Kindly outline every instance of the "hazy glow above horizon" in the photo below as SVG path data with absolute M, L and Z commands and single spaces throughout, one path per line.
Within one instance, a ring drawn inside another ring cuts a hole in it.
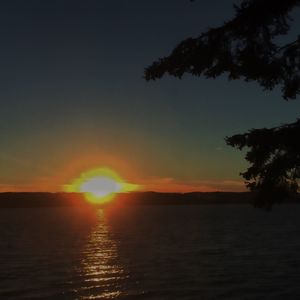
M 66 192 L 75 192 L 84 193 L 86 198 L 89 202 L 97 204 L 101 204 L 109 202 L 113 199 L 115 194 L 119 192 L 128 192 L 136 190 L 140 187 L 136 184 L 132 184 L 127 182 L 121 178 L 119 174 L 112 170 L 108 168 L 97 168 L 84 172 L 70 184 L 63 187 Z

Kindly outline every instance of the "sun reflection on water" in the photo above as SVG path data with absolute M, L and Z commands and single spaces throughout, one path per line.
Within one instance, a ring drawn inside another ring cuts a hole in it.
M 122 289 L 121 282 L 128 277 L 119 262 L 118 251 L 116 242 L 112 237 L 105 219 L 105 216 L 103 210 L 98 210 L 98 217 L 99 221 L 97 225 L 91 233 L 84 252 L 84 257 L 82 260 L 82 271 L 85 283 L 80 292 L 81 296 L 80 299 L 113 299 L 119 297 L 122 293 Z

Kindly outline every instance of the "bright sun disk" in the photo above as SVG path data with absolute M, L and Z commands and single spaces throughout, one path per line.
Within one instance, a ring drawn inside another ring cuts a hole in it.
M 84 193 L 85 197 L 89 202 L 97 204 L 101 204 L 106 203 L 112 200 L 115 194 L 119 192 L 126 192 L 133 191 L 138 189 L 138 185 L 125 182 L 116 172 L 108 168 L 96 168 L 83 173 L 70 184 L 65 186 L 64 189 L 67 192 L 75 192 Z

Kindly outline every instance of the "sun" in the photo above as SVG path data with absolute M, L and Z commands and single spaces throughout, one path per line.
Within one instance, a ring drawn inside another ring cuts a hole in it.
M 110 202 L 114 197 L 116 193 L 133 191 L 138 189 L 140 187 L 136 184 L 128 183 L 122 179 L 118 173 L 111 169 L 105 167 L 99 168 L 89 170 L 80 174 L 81 175 L 77 178 L 70 184 L 64 186 L 64 192 L 72 192 L 83 193 L 87 201 L 91 203 L 98 204 L 102 204 Z

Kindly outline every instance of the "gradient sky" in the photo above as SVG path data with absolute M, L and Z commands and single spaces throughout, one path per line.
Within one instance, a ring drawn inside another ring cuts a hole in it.
M 142 77 L 144 68 L 157 58 L 168 54 L 176 44 L 185 38 L 197 35 L 208 28 L 220 25 L 233 15 L 232 1 L 216 0 L 191 2 L 187 0 L 76 1 L 54 0 L 7 0 L 0 3 L 0 35 L 1 39 L 0 62 L 1 85 L 0 94 L 1 107 L 0 114 L 0 191 L 32 190 L 59 191 L 62 185 L 88 168 L 102 166 L 113 168 L 129 181 L 143 184 L 145 190 L 185 191 L 192 190 L 243 190 L 242 180 L 239 175 L 247 166 L 242 153 L 225 145 L 224 137 L 253 128 L 273 126 L 292 121 L 299 117 L 300 101 L 285 102 L 280 96 L 279 90 L 265 92 L 255 83 L 229 82 L 224 78 L 213 80 L 185 76 L 183 80 L 167 77 L 155 82 L 145 82 Z

